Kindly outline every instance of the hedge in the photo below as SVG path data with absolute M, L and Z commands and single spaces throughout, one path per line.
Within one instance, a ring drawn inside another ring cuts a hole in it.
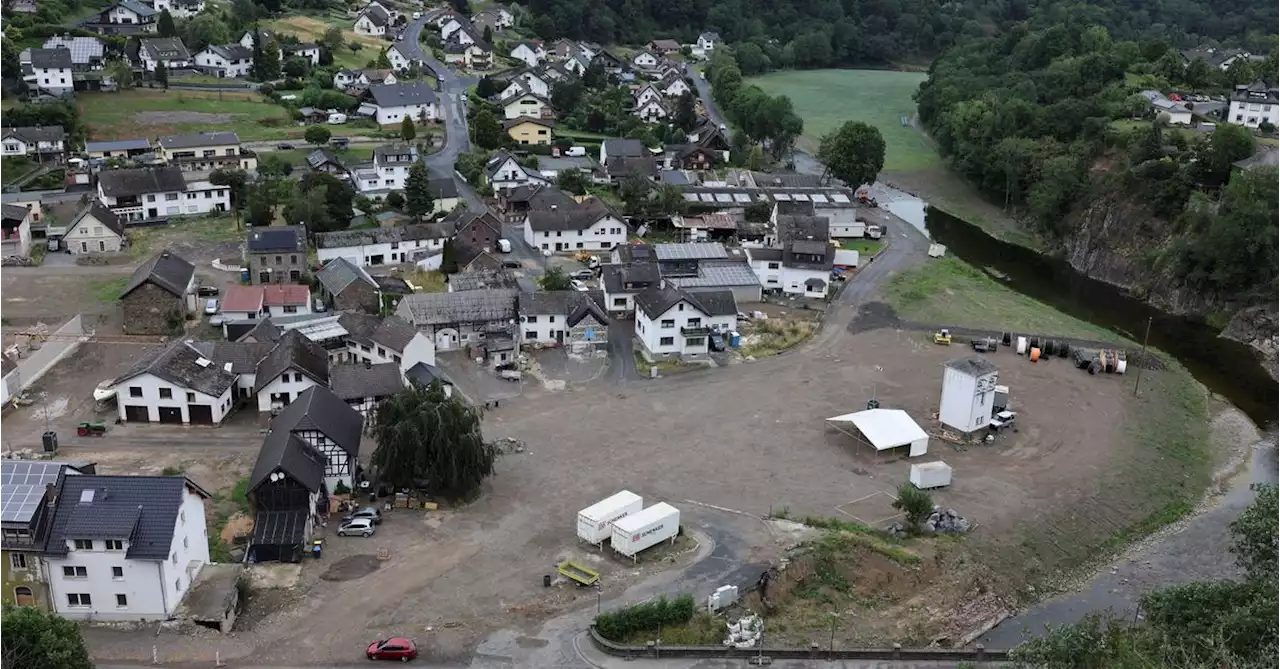
M 655 630 L 662 626 L 680 625 L 692 619 L 695 609 L 693 595 L 686 594 L 670 600 L 664 596 L 652 601 L 597 615 L 595 624 L 602 637 L 615 641 L 624 641 L 637 632 L 648 630 Z

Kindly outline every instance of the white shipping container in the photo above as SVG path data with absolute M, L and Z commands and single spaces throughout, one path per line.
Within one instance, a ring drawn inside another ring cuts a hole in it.
M 611 546 L 618 552 L 634 559 L 638 553 L 663 541 L 674 538 L 678 534 L 680 522 L 680 511 L 667 503 L 658 503 L 638 513 L 632 514 L 613 523 Z
M 579 538 L 590 543 L 597 544 L 610 537 L 613 522 L 629 515 L 641 512 L 644 503 L 640 496 L 624 490 L 579 512 L 577 522 Z
M 947 486 L 951 484 L 952 474 L 952 468 L 943 461 L 936 461 L 927 463 L 913 464 L 910 471 L 910 482 L 919 489 L 928 489 Z

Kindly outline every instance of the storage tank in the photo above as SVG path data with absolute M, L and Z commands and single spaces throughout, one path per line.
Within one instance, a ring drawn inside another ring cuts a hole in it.
M 611 544 L 614 550 L 635 560 L 638 553 L 663 541 L 674 538 L 678 534 L 680 522 L 680 511 L 667 503 L 658 503 L 638 513 L 627 516 L 615 522 L 612 529 Z
M 642 497 L 625 490 L 580 511 L 577 518 L 578 535 L 580 539 L 593 544 L 598 544 L 610 537 L 612 523 L 626 516 L 640 512 L 643 507 Z

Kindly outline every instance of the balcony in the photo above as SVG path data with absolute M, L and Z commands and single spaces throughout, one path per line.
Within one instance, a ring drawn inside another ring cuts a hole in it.
M 710 335 L 713 331 L 711 327 L 707 326 L 703 326 L 699 327 L 684 327 L 680 328 L 681 335 L 692 337 L 705 337 Z

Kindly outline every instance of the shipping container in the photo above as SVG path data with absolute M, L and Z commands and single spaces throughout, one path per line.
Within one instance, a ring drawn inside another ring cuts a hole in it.
M 579 538 L 593 544 L 599 544 L 604 540 L 610 538 L 612 523 L 624 517 L 641 512 L 644 503 L 640 496 L 624 490 L 579 512 L 577 522 Z
M 910 482 L 916 487 L 923 490 L 947 486 L 951 484 L 952 474 L 952 468 L 943 461 L 936 461 L 927 463 L 913 464 L 910 470 Z
M 674 538 L 678 534 L 680 522 L 680 510 L 665 503 L 660 503 L 614 522 L 611 539 L 611 546 L 618 552 L 634 559 L 638 553 L 663 541 Z

